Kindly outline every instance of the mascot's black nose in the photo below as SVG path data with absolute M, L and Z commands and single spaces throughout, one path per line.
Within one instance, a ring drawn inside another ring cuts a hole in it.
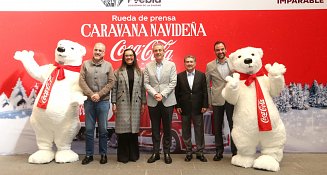
M 65 52 L 65 48 L 63 47 L 58 47 L 57 50 L 59 52 Z
M 251 64 L 252 63 L 252 59 L 250 58 L 246 58 L 244 61 L 245 64 Z

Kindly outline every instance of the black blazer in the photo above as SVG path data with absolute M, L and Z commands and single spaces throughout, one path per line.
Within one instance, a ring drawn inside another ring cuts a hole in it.
M 177 84 L 175 88 L 175 94 L 177 102 L 176 106 L 174 107 L 178 108 L 182 108 L 182 115 L 189 115 L 191 114 L 196 115 L 201 114 L 201 109 L 204 108 L 208 108 L 208 95 L 207 90 L 206 79 L 205 74 L 199 71 L 195 70 L 194 80 L 192 88 L 192 90 L 190 89 L 187 78 L 187 72 L 185 71 L 182 72 L 177 75 Z

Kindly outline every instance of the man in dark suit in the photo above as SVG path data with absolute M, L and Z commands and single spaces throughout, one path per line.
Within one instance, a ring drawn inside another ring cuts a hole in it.
M 208 95 L 207 91 L 206 78 L 205 74 L 199 71 L 195 70 L 196 62 L 196 57 L 189 55 L 184 58 L 184 65 L 186 70 L 182 72 L 177 75 L 177 84 L 175 88 L 175 92 L 177 103 L 176 108 L 178 113 L 182 115 L 182 137 L 184 142 L 186 146 L 186 154 L 185 161 L 189 162 L 193 158 L 192 153 L 191 130 L 191 122 L 193 122 L 194 128 L 196 147 L 196 158 L 203 162 L 207 162 L 207 160 L 203 154 L 205 144 L 204 139 L 204 128 L 203 113 L 207 111 L 208 105 Z

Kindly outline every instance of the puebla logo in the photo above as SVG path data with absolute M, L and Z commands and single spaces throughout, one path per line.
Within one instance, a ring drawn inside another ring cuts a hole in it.
M 123 1 L 124 0 L 101 0 L 106 7 L 117 7 L 121 5 Z

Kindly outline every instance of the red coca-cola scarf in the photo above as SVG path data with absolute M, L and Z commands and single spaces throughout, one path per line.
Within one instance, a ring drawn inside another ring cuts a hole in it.
M 80 72 L 80 66 L 76 66 L 62 65 L 56 63 L 53 65 L 57 67 L 52 71 L 52 72 L 48 79 L 46 80 L 45 85 L 41 93 L 41 95 L 36 106 L 43 109 L 46 109 L 47 107 L 48 101 L 51 93 L 52 87 L 57 78 L 58 81 L 65 79 L 64 69 L 76 72 Z
M 256 89 L 257 105 L 257 109 L 258 121 L 259 131 L 271 131 L 272 129 L 270 118 L 266 102 L 259 83 L 257 79 L 258 76 L 262 76 L 265 75 L 263 68 L 262 68 L 255 74 L 246 74 L 238 72 L 236 72 L 240 74 L 240 80 L 246 80 L 245 83 L 246 86 L 249 86 L 254 80 Z

